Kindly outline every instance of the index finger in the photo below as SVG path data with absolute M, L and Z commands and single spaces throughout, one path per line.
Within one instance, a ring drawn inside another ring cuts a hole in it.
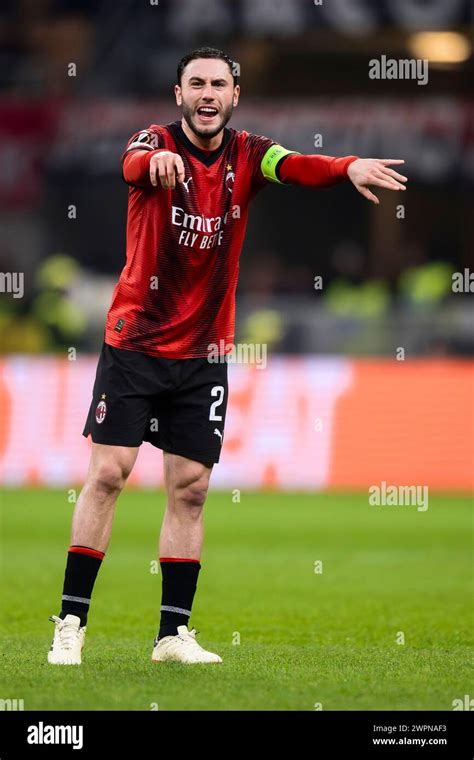
M 377 159 L 379 162 L 387 166 L 389 165 L 398 164 L 402 164 L 406 162 L 402 159 Z
M 181 158 L 178 158 L 175 162 L 175 167 L 178 181 L 181 182 L 184 180 L 185 174 L 184 164 Z

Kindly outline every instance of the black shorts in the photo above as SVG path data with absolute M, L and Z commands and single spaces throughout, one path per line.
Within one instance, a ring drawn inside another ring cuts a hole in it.
M 227 361 L 211 362 L 205 357 L 182 359 L 157 358 L 138 352 L 115 348 L 104 342 L 98 363 L 91 404 L 83 433 L 86 437 L 91 434 L 93 443 L 137 447 L 145 440 L 165 451 L 199 461 L 217 463 L 219 459 L 223 440 L 228 394 L 227 374 L 228 366 Z

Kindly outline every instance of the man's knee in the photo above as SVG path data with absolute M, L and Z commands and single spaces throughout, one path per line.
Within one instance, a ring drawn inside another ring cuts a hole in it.
M 131 469 L 126 463 L 119 459 L 117 460 L 108 460 L 102 461 L 92 468 L 90 476 L 90 482 L 99 494 L 107 495 L 120 493 L 125 484 Z
M 173 496 L 172 501 L 194 513 L 199 514 L 205 503 L 208 491 L 209 483 L 209 470 L 205 467 L 196 466 L 195 468 L 191 468 L 176 479 L 173 489 Z
M 121 491 L 125 483 L 125 478 L 120 467 L 116 465 L 107 463 L 99 466 L 94 472 L 91 479 L 94 486 L 98 491 L 107 494 Z
M 180 501 L 185 507 L 194 508 L 202 508 L 204 505 L 206 500 L 208 489 L 208 484 L 204 481 L 198 480 L 178 490 L 178 497 Z
M 164 472 L 167 497 L 167 511 L 181 517 L 201 519 L 203 508 L 207 495 L 213 464 L 191 460 L 181 456 L 165 452 L 164 457 Z

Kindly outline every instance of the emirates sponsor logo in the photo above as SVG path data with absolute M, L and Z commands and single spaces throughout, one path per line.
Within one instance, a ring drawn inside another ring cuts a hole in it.
M 191 231 L 206 233 L 211 233 L 218 232 L 227 223 L 228 211 L 224 216 L 208 217 L 201 215 L 190 214 L 185 212 L 183 208 L 176 206 L 172 206 L 172 224 Z
M 226 212 L 223 216 L 208 217 L 203 215 L 187 213 L 184 209 L 178 206 L 172 206 L 172 224 L 182 228 L 178 240 L 179 244 L 188 247 L 203 249 L 211 249 L 221 245 L 223 241 L 224 229 L 230 213 L 232 219 L 236 218 L 240 218 L 240 206 L 234 206 L 231 212 Z

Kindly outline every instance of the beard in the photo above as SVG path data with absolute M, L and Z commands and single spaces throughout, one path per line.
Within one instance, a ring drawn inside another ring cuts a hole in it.
M 201 127 L 196 124 L 194 120 L 194 114 L 192 108 L 183 101 L 182 106 L 182 115 L 190 128 L 196 136 L 202 139 L 210 139 L 214 137 L 226 126 L 232 115 L 233 111 L 233 107 L 232 103 L 226 108 L 220 117 L 218 116 L 218 122 L 217 126 L 207 127 Z

